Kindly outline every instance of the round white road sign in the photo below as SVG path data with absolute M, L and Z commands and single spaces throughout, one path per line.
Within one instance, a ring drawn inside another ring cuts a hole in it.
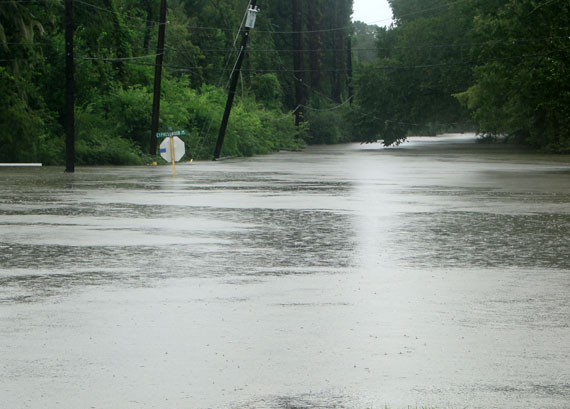
M 176 137 L 166 137 L 160 145 L 160 154 L 162 158 L 169 162 L 172 162 L 171 149 L 170 144 L 173 139 L 174 155 L 174 162 L 178 161 L 184 156 L 185 152 L 185 147 L 184 143 L 180 138 Z

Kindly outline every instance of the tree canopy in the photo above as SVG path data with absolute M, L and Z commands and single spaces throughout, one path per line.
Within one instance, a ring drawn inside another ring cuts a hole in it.
M 390 0 L 395 23 L 386 28 L 351 22 L 352 0 L 257 0 L 260 12 L 250 39 L 223 150 L 223 155 L 251 155 L 285 148 L 296 149 L 306 143 L 327 143 L 382 140 L 387 145 L 403 141 L 408 135 L 475 130 L 486 136 L 509 136 L 542 150 L 570 152 L 570 74 L 569 70 L 570 6 L 561 0 Z M 160 0 L 74 0 L 77 164 L 145 163 L 151 159 L 148 155 Z M 40 161 L 47 164 L 64 163 L 65 75 L 64 8 L 62 0 L 4 1 L 0 5 L 0 161 Z M 196 158 L 210 158 L 225 104 L 228 81 L 237 55 L 247 0 L 168 0 L 159 131 L 171 128 L 187 129 L 188 154 Z
M 317 106 L 324 109 L 347 96 L 345 45 L 350 30 L 351 0 L 338 0 L 316 3 L 298 2 L 303 20 L 296 27 L 293 13 L 294 1 L 286 0 L 267 2 L 262 0 L 257 3 L 261 10 L 251 37 L 238 88 L 238 99 L 233 109 L 223 155 L 249 155 L 284 148 L 297 148 L 307 141 L 318 139 L 319 129 L 311 130 L 308 123 L 295 127 L 292 112 L 303 111 L 306 119 L 311 116 L 309 98 L 316 95 L 323 99 Z M 74 4 L 77 164 L 140 163 L 148 160 L 153 78 L 156 54 L 159 0 L 76 0 Z M 0 119 L 0 161 L 41 161 L 48 164 L 61 164 L 64 158 L 63 126 L 65 112 L 64 99 L 65 79 L 64 8 L 62 0 L 40 0 L 26 3 L 14 0 L 0 3 L 0 85 L 2 92 Z M 169 0 L 168 5 L 159 129 L 182 128 L 190 131 L 186 141 L 193 157 L 206 158 L 211 155 L 224 106 L 229 76 L 236 59 L 247 0 L 206 1 L 184 0 Z M 293 61 L 300 54 L 310 63 L 301 73 L 305 80 L 300 82 Z M 295 83 L 300 83 L 304 97 L 301 107 L 296 104 Z M 314 49 L 294 49 L 294 30 L 300 34 L 302 47 L 309 46 Z M 326 69 L 330 64 L 340 64 L 336 70 Z
M 381 139 L 387 144 L 398 143 L 411 133 L 431 134 L 443 131 L 476 130 L 483 135 L 512 137 L 539 149 L 561 152 L 570 152 L 570 117 L 568 112 L 570 75 L 568 60 L 570 56 L 570 18 L 568 2 L 560 0 L 390 0 L 395 22 L 389 29 L 377 29 L 377 60 L 360 68 L 356 86 L 359 111 L 356 124 L 358 137 L 365 141 Z

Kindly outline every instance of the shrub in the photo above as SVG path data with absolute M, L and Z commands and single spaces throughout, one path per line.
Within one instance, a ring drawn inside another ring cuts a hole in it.
M 313 98 L 310 102 L 305 116 L 309 124 L 308 136 L 306 140 L 309 144 L 331 144 L 347 142 L 351 141 L 352 137 L 351 121 L 347 120 L 350 112 L 349 107 L 342 105 L 335 105 L 318 98 Z
M 76 163 L 79 165 L 139 165 L 144 163 L 147 159 L 138 146 L 132 141 L 117 136 L 113 132 L 113 126 L 109 121 L 100 116 L 98 112 L 91 112 L 88 110 L 76 109 L 76 144 L 75 148 L 76 154 Z

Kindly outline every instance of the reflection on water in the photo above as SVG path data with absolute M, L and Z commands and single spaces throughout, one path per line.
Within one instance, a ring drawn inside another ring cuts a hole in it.
M 73 176 L 54 168 L 0 169 L 0 393 L 1 407 L 86 407 L 110 408 L 171 407 L 216 408 L 356 408 L 425 406 L 484 408 L 567 408 L 570 396 L 570 268 L 568 233 L 570 226 L 570 158 L 563 156 L 537 155 L 500 146 L 474 144 L 472 135 L 416 139 L 398 148 L 385 149 L 375 145 L 312 147 L 301 153 L 282 153 L 257 158 L 180 165 L 175 180 L 167 168 L 79 168 Z
M 569 243 L 566 237 L 570 229 L 570 214 L 498 214 L 460 211 L 454 212 L 443 211 L 437 214 L 431 213 L 410 214 L 405 217 L 399 232 L 399 245 L 406 245 L 407 254 L 403 256 L 410 262 L 429 266 L 435 264 L 448 267 L 479 266 L 483 268 L 494 267 L 553 268 L 565 269 L 570 265 L 570 252 L 567 251 Z M 426 246 L 426 241 L 431 242 L 433 246 Z
M 330 393 L 317 395 L 305 394 L 301 394 L 293 396 L 269 396 L 263 399 L 254 400 L 243 403 L 236 407 L 236 409 L 263 409 L 267 408 L 276 409 L 317 409 L 321 408 L 325 409 L 343 409 L 357 404 L 348 397 L 334 393 Z

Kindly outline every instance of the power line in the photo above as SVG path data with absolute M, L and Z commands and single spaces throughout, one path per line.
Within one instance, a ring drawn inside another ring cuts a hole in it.
M 153 24 L 160 25 L 161 23 L 157 21 L 151 20 L 146 19 L 141 17 L 126 15 L 113 10 L 98 6 L 91 3 L 80 0 L 74 0 L 75 2 L 95 9 L 117 15 L 117 16 L 129 19 L 135 19 L 141 22 L 145 22 Z M 167 24 L 169 23 L 165 23 L 163 24 Z M 49 0 L 44 0 L 47 1 Z
M 404 125 L 417 127 L 421 127 L 427 125 L 420 123 L 406 122 L 398 120 L 391 119 L 381 118 L 374 114 L 368 114 L 350 107 L 349 108 L 352 112 L 362 117 L 369 118 L 382 122 L 389 123 L 394 123 L 400 125 Z M 435 121 L 439 125 L 456 125 L 473 124 L 473 120 L 467 120 L 466 121 L 444 122 Z
M 402 70 L 432 68 L 451 66 L 475 66 L 487 63 L 493 62 L 513 60 L 530 60 L 535 58 L 552 57 L 556 52 L 570 50 L 570 46 L 555 49 L 548 53 L 542 53 L 508 56 L 504 57 L 473 61 L 464 61 L 441 63 L 406 65 L 378 65 L 369 67 L 375 70 Z M 151 54 L 147 55 L 126 57 L 76 57 L 77 59 L 87 61 L 124 62 L 134 64 L 150 66 L 155 66 L 155 63 L 143 63 L 134 61 L 155 57 L 159 54 Z M 303 72 L 307 73 L 314 72 L 347 72 L 348 68 L 332 68 L 316 70 L 312 69 L 295 70 L 287 68 L 282 64 L 280 64 L 282 68 L 258 69 L 242 69 L 243 72 L 261 73 L 276 72 Z M 223 68 L 208 68 L 204 66 L 183 66 L 185 67 L 164 64 L 165 67 L 175 71 L 185 71 L 193 72 L 206 69 L 218 72 L 231 72 L 227 65 Z M 36 57 L 16 58 L 0 59 L 0 62 L 21 61 L 33 59 L 42 61 L 58 60 L 61 58 L 56 56 L 47 57 L 34 56 Z
M 46 46 L 50 44 L 48 43 L 38 43 L 30 42 L 26 43 L 20 42 L 6 42 L 2 44 L 10 45 L 14 45 L 29 46 Z
M 301 34 L 322 33 L 346 30 L 352 27 L 352 24 L 343 26 L 317 30 L 304 30 L 300 31 L 284 30 L 280 31 L 272 30 L 257 30 L 255 31 L 261 33 L 282 34 Z M 148 22 L 154 24 L 160 24 L 160 22 L 146 19 L 141 17 L 126 15 L 113 10 L 98 6 L 83 0 L 75 0 L 75 2 L 95 9 L 118 15 L 119 16 L 130 19 L 135 19 L 142 22 Z M 53 1 L 55 0 L 0 0 L 0 4 L 25 3 L 44 3 Z M 235 28 L 214 27 L 200 26 L 187 26 L 185 27 L 192 30 L 209 30 L 234 31 Z M 437 9 L 444 8 L 449 6 L 467 0 L 458 0 L 458 1 L 442 6 L 421 10 L 401 16 L 404 17 L 419 14 Z
M 308 84 L 300 79 L 292 71 L 291 74 L 295 81 L 300 81 L 304 87 L 308 88 L 310 91 L 323 97 L 336 105 L 328 108 L 321 109 L 312 107 L 308 105 L 298 105 L 293 112 L 295 112 L 302 107 L 311 111 L 324 112 L 337 110 L 343 107 L 352 100 L 353 96 L 339 104 L 327 95 L 324 94 L 314 89 Z M 421 124 L 413 123 L 390 119 L 380 118 L 375 115 L 367 114 L 353 108 L 351 104 L 347 108 L 352 112 L 363 117 L 367 117 L 387 123 L 394 123 L 400 125 L 414 126 L 418 127 L 425 125 Z M 437 122 L 441 125 L 452 125 L 471 124 L 473 121 L 465 121 L 461 122 Z
M 316 108 L 306 105 L 300 104 L 291 112 L 294 113 L 301 108 L 303 108 L 314 111 L 326 112 L 327 111 L 333 111 L 341 108 L 351 101 L 352 97 L 339 104 L 328 96 L 314 89 L 308 84 L 300 79 L 295 74 L 298 70 L 291 70 L 286 68 L 282 62 L 279 66 L 283 67 L 285 72 L 290 72 L 295 81 L 299 81 L 303 86 L 309 89 L 312 93 L 317 94 L 323 97 L 331 102 L 336 104 L 335 106 L 323 109 Z M 382 119 L 375 117 L 373 118 L 379 120 L 386 122 L 395 123 L 403 125 L 414 126 L 420 126 L 419 124 L 415 124 L 407 123 L 399 121 Z M 354 110 L 351 106 L 349 106 L 351 111 L 364 116 L 370 116 Z M 450 125 L 459 124 L 461 123 L 439 123 L 445 125 Z
M 307 30 L 297 31 L 285 30 L 281 31 L 275 30 L 255 30 L 259 33 L 280 34 L 308 34 L 332 32 L 345 30 L 353 26 L 351 24 L 346 26 L 317 30 Z M 82 0 L 75 0 L 75 2 L 98 10 L 103 11 L 120 16 L 124 18 L 137 20 L 141 22 L 146 22 L 158 25 L 160 22 L 146 19 L 142 17 L 126 15 L 113 10 L 98 6 Z M 466 1 L 467 0 L 459 0 L 445 5 L 433 7 L 402 15 L 400 18 L 408 17 L 426 12 L 444 8 Z M 459 44 L 437 44 L 424 46 L 422 45 L 406 47 L 396 47 L 388 49 L 405 49 L 417 47 L 456 47 L 474 45 L 479 43 L 461 43 Z M 235 28 L 214 27 L 204 26 L 196 26 L 184 25 L 188 30 L 206 30 L 235 31 Z M 54 0 L 0 0 L 0 3 L 36 3 L 49 2 Z M 236 35 L 238 35 L 242 30 L 241 24 Z M 548 37 L 544 39 L 553 38 L 569 38 L 567 37 Z M 299 50 L 287 50 L 287 52 L 295 52 Z M 303 50 L 306 51 L 321 51 L 319 50 Z M 496 42 L 508 42 L 508 40 Z M 326 49 L 330 51 L 335 51 L 332 49 Z
M 315 111 L 322 112 L 333 111 L 339 109 L 344 106 L 351 101 L 353 97 L 349 97 L 351 98 L 347 98 L 344 102 L 340 103 L 335 106 L 328 108 L 321 109 L 312 107 L 307 105 L 299 105 L 307 109 Z
M 501 40 L 491 40 L 483 42 L 444 43 L 438 44 L 417 45 L 389 47 L 352 48 L 352 52 L 367 51 L 379 51 L 417 49 L 452 48 L 469 47 L 483 45 L 488 45 L 492 46 L 498 44 L 505 44 L 510 45 L 520 43 L 527 43 L 536 41 L 553 40 L 570 40 L 569 36 L 551 36 L 549 37 L 525 38 L 517 38 Z M 251 53 L 293 53 L 301 51 L 309 53 L 314 52 L 324 52 L 345 51 L 345 49 L 331 48 L 309 49 L 257 49 L 253 47 L 246 52 Z M 197 48 L 197 51 L 211 53 L 232 51 L 235 49 L 229 48 L 207 49 Z M 172 46 L 167 47 L 173 51 L 190 51 L 187 49 L 176 48 Z
M 291 116 L 295 114 L 299 109 L 303 105 L 297 105 L 294 109 L 285 114 L 281 117 L 273 119 L 269 119 L 268 121 L 272 122 L 276 122 L 291 118 Z
M 416 49 L 453 48 L 480 46 L 486 45 L 493 46 L 499 44 L 504 44 L 509 45 L 535 42 L 553 40 L 570 40 L 570 36 L 549 36 L 547 37 L 525 38 L 515 38 L 499 40 L 490 40 L 482 42 L 443 43 L 438 44 L 416 45 L 407 46 L 385 47 L 355 48 L 351 49 L 354 52 L 399 50 Z M 327 52 L 344 51 L 343 49 L 331 48 L 309 49 L 298 50 L 294 49 L 257 49 L 252 47 L 247 50 L 248 53 L 292 53 L 301 51 L 309 53 L 314 52 Z M 203 49 L 196 46 L 196 52 L 201 53 L 224 53 L 237 51 L 232 48 L 225 48 Z M 49 46 L 51 43 L 46 43 L 28 42 L 24 43 L 18 42 L 7 42 L 3 44 L 14 46 Z M 193 52 L 193 50 L 186 48 L 177 48 L 170 45 L 165 45 L 169 50 L 176 51 Z M 132 49 L 143 49 L 143 47 L 133 46 Z
M 4 4 L 23 3 L 42 3 L 54 1 L 55 0 L 0 0 L 0 4 Z
M 238 40 L 240 34 L 245 21 L 246 21 L 248 13 L 248 11 L 250 8 L 251 4 L 251 0 L 249 0 L 249 1 L 244 14 L 237 32 L 233 42 L 233 48 L 236 48 L 236 44 Z
M 0 62 L 14 62 L 19 61 L 17 62 L 33 59 L 31 58 L 25 57 L 27 58 L 14 58 L 4 59 L 0 59 Z M 52 57 L 43 57 L 37 56 L 32 58 L 35 60 L 44 61 L 56 60 L 60 60 L 62 58 Z
M 144 59 L 149 58 L 153 58 L 161 54 L 151 54 L 149 55 L 140 56 L 124 57 L 81 57 L 78 59 L 85 60 L 92 60 L 103 61 L 116 62 L 127 61 Z
M 282 34 L 303 34 L 322 33 L 340 31 L 346 30 L 352 28 L 352 22 L 351 24 L 338 27 L 316 30 L 302 30 L 298 31 L 286 30 L 279 31 L 279 30 L 255 30 L 259 33 Z M 435 10 L 445 8 L 468 0 L 457 0 L 457 1 L 444 5 L 420 10 L 406 14 L 400 16 L 400 18 L 407 17 Z M 231 29 L 222 28 L 218 27 L 196 26 L 187 26 L 186 28 L 190 29 L 203 30 L 217 30 L 226 31 Z M 380 20 L 381 21 L 385 21 L 388 19 Z
M 517 60 L 522 61 L 537 58 L 552 57 L 553 52 L 545 54 L 531 54 L 498 58 L 488 59 L 481 61 L 463 61 L 447 63 L 419 64 L 415 65 L 373 66 L 368 67 L 374 70 L 409 70 L 416 69 L 435 68 L 451 66 L 476 66 L 487 63 L 500 61 Z M 260 69 L 242 69 L 241 72 L 260 73 L 289 72 L 291 73 L 300 72 L 310 73 L 311 72 L 348 72 L 348 68 L 333 68 L 317 70 L 311 69 L 295 70 L 284 67 L 282 68 Z M 142 56 L 138 57 L 127 57 L 122 59 L 112 58 L 79 57 L 79 59 L 88 60 L 117 61 L 123 61 L 131 64 L 149 66 L 156 66 L 152 63 L 135 62 L 133 61 L 151 56 Z M 173 71 L 184 72 L 193 72 L 205 69 L 207 67 L 199 66 L 179 66 L 164 64 L 163 66 Z M 227 66 L 224 68 L 207 68 L 211 71 L 222 72 L 232 72 Z M 0 60 L 1 61 L 13 61 L 11 60 Z M 569 48 L 558 49 L 565 50 Z
M 346 30 L 352 28 L 352 22 L 351 24 L 338 27 L 316 30 L 302 30 L 298 31 L 288 30 L 255 30 L 259 33 L 280 34 L 286 35 L 295 34 L 309 34 L 333 32 Z M 79 0 L 74 0 L 78 3 L 104 11 L 122 16 L 127 18 L 136 19 L 140 21 L 156 24 L 160 24 L 159 22 L 145 19 L 140 17 L 123 15 L 115 11 L 91 4 L 85 1 Z M 184 25 L 189 30 L 229 31 L 233 32 L 235 28 L 214 27 L 208 26 L 196 26 Z M 445 5 L 421 10 L 404 15 L 400 17 L 406 17 L 423 13 L 425 12 L 443 8 L 462 2 L 467 0 L 459 0 Z M 52 1 L 50 0 L 15 0 L 18 1 Z M 242 31 L 241 27 L 237 34 Z

